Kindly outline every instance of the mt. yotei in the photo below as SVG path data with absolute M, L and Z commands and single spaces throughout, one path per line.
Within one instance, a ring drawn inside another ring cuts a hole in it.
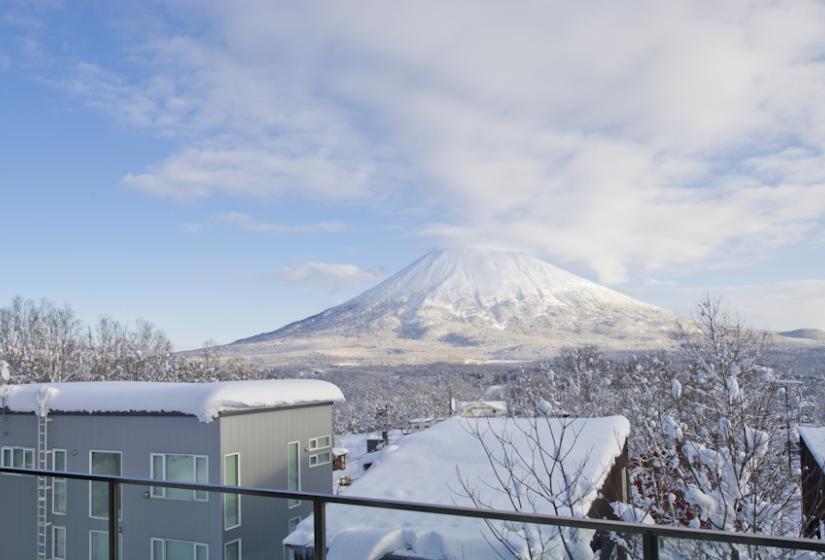
M 224 353 L 257 358 L 268 364 L 311 362 L 375 364 L 511 360 L 531 360 L 552 356 L 565 346 L 592 344 L 611 350 L 634 350 L 670 348 L 679 329 L 680 318 L 666 310 L 638 301 L 563 270 L 538 258 L 518 253 L 478 249 L 433 251 L 361 295 L 323 312 L 274 331 L 243 339 L 221 348 Z

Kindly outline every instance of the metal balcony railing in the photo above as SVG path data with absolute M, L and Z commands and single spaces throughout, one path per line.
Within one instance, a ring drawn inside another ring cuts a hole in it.
M 313 504 L 314 520 L 314 559 L 326 560 L 326 504 L 335 504 L 462 517 L 469 518 L 591 530 L 605 534 L 636 535 L 643 540 L 643 560 L 659 560 L 662 539 L 674 539 L 774 549 L 787 552 L 796 551 L 814 553 L 804 558 L 825 557 L 825 541 L 820 540 L 712 530 L 622 522 L 610 520 L 543 515 L 515 512 L 375 499 L 250 487 L 174 482 L 151 479 L 88 474 L 82 473 L 0 467 L 0 473 L 104 483 L 108 483 L 108 520 L 109 560 L 118 560 L 119 516 L 110 514 L 120 510 L 120 488 L 125 485 L 167 488 L 262 497 L 267 498 L 308 501 Z M 789 556 L 757 555 L 768 558 L 785 558 Z M 730 558 L 739 557 L 735 552 Z

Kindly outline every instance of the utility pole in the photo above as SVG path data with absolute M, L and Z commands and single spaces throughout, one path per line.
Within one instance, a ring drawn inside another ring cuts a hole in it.
M 792 459 L 792 445 L 790 419 L 790 409 L 789 386 L 798 386 L 802 384 L 801 381 L 790 379 L 779 379 L 772 382 L 782 387 L 784 394 L 786 418 L 786 441 L 788 460 L 789 473 L 791 473 L 793 468 Z

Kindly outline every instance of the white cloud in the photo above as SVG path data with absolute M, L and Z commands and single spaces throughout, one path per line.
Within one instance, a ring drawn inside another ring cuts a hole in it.
M 725 302 L 729 303 L 731 307 L 738 310 L 746 322 L 756 327 L 765 327 L 780 331 L 791 330 L 799 328 L 817 328 L 825 330 L 825 279 L 806 279 L 766 284 L 757 284 L 725 287 L 717 290 Z
M 685 316 L 691 316 L 695 313 L 697 304 L 707 297 L 720 300 L 724 307 L 750 327 L 780 331 L 793 330 L 799 328 L 817 328 L 825 330 L 825 316 L 822 312 L 825 307 L 825 280 L 817 278 L 763 283 L 708 286 L 694 285 L 681 285 L 667 281 L 653 281 L 632 291 L 633 296 L 671 309 Z
M 92 67 L 78 69 L 75 90 L 122 120 L 177 138 L 182 147 L 160 163 L 123 178 L 126 184 L 157 196 L 182 199 L 220 195 L 251 197 L 286 196 L 375 204 L 424 203 L 440 212 L 440 222 L 422 226 L 421 233 L 443 244 L 484 242 L 530 250 L 587 266 L 604 281 L 621 282 L 636 268 L 656 274 L 671 267 L 714 264 L 747 257 L 822 235 L 825 212 L 825 5 L 814 0 L 713 4 L 689 1 L 612 3 L 546 2 L 518 6 L 497 2 L 299 4 L 291 6 L 259 0 L 239 10 L 229 2 L 198 3 L 198 35 L 152 36 L 140 50 L 148 76 L 129 81 Z M 194 7 L 185 1 L 169 8 L 186 14 Z
M 257 146 L 244 148 L 190 148 L 173 155 L 148 171 L 137 175 L 129 174 L 122 180 L 126 185 L 159 197 L 180 199 L 199 198 L 219 194 L 255 197 L 293 195 L 319 199 L 347 199 L 355 196 L 365 189 L 369 171 L 366 166 L 358 163 L 338 162 L 315 155 L 295 156 L 283 155 L 278 148 Z
M 307 224 L 289 224 L 260 222 L 255 220 L 246 213 L 238 212 L 230 212 L 213 216 L 213 220 L 219 223 L 231 225 L 238 228 L 249 232 L 258 233 L 289 233 L 293 234 L 316 233 L 337 233 L 345 230 L 346 226 L 341 222 L 323 222 Z
M 338 264 L 318 262 L 307 262 L 281 269 L 278 275 L 285 282 L 306 287 L 311 286 L 323 288 L 332 293 L 342 289 L 358 287 L 378 281 L 383 277 L 383 273 L 377 269 L 365 269 L 353 264 Z

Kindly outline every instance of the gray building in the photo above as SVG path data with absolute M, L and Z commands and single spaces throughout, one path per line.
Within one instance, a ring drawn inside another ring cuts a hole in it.
M 196 384 L 115 382 L 9 386 L 0 388 L 0 446 L 2 466 L 60 470 L 192 482 L 251 486 L 328 493 L 332 491 L 332 403 L 343 398 L 338 388 L 328 383 L 310 380 L 276 380 Z M 253 497 L 123 485 L 120 544 L 124 560 L 247 560 L 284 558 L 283 539 L 311 510 L 311 504 Z M 0 477 L 0 542 L 2 559 L 102 560 L 108 556 L 107 509 L 107 484 L 5 474 Z

